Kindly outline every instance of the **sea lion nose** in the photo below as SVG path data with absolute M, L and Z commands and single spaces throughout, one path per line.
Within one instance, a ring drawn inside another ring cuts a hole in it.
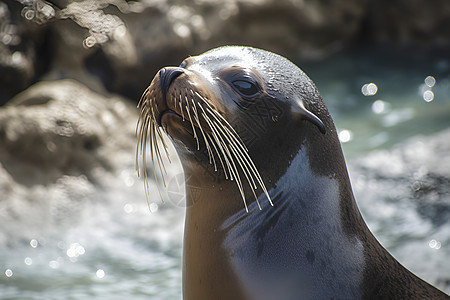
M 166 99 L 166 93 L 174 79 L 180 75 L 185 72 L 180 68 L 176 67 L 164 67 L 166 68 L 162 68 L 159 72 L 160 82 L 160 87 L 163 94 L 164 99 Z

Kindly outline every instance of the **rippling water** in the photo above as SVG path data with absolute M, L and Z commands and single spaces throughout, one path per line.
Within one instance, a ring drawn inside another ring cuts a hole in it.
M 339 130 L 348 130 L 351 142 L 342 144 L 347 157 L 353 157 L 374 149 L 386 148 L 403 141 L 409 137 L 421 134 L 429 135 L 449 127 L 450 121 L 450 57 L 447 50 L 437 51 L 418 51 L 412 52 L 408 49 L 393 51 L 380 47 L 364 47 L 332 57 L 327 60 L 312 64 L 305 65 L 303 69 L 317 85 L 332 115 Z
M 181 299 L 181 253 L 184 210 L 169 201 L 162 205 L 157 199 L 158 210 L 150 214 L 145 198 L 141 181 L 135 177 L 132 152 L 128 161 L 123 162 L 123 170 L 116 174 L 104 174 L 104 183 L 96 187 L 91 197 L 80 202 L 76 214 L 66 213 L 64 219 L 56 220 L 60 225 L 48 230 L 47 220 L 53 217 L 46 215 L 45 202 L 47 196 L 35 200 L 36 205 L 23 207 L 23 215 L 16 216 L 17 222 L 0 227 L 0 234 L 11 236 L 7 243 L 0 245 L 0 299 L 127 299 Z M 346 156 L 352 161 L 362 157 L 374 150 L 388 148 L 418 134 L 429 135 L 450 127 L 450 84 L 449 57 L 419 53 L 408 55 L 390 55 L 379 53 L 380 48 L 337 55 L 323 62 L 305 65 L 304 69 L 316 83 L 331 111 L 340 134 Z M 393 201 L 393 196 L 379 190 L 396 190 L 395 200 L 409 195 L 402 181 L 379 181 L 376 177 L 377 168 L 364 170 L 373 174 L 362 174 L 361 168 L 350 168 L 357 200 L 371 228 L 382 242 L 399 260 L 418 274 L 450 292 L 449 284 L 444 280 L 450 280 L 450 223 L 445 219 L 437 225 L 418 212 L 416 206 L 406 201 Z M 36 227 L 32 234 L 25 233 L 23 223 L 28 217 L 35 218 Z M 178 178 L 179 169 L 171 166 L 168 178 Z M 448 191 L 442 195 L 449 206 L 450 198 Z

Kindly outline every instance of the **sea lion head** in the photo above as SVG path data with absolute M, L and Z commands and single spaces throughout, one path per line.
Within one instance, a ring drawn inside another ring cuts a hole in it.
M 254 195 L 265 193 L 267 197 L 266 181 L 274 182 L 283 172 L 296 152 L 308 137 L 325 135 L 328 129 L 334 128 L 328 116 L 328 112 L 314 84 L 298 67 L 282 56 L 266 51 L 249 47 L 227 46 L 211 50 L 201 55 L 187 58 L 177 67 L 167 67 L 160 70 L 144 93 L 140 101 L 141 112 L 138 124 L 139 144 L 137 154 L 146 151 L 146 142 L 150 140 L 150 151 L 155 165 L 161 165 L 162 157 L 159 143 L 163 141 L 161 128 L 169 135 L 180 157 L 185 173 L 204 173 L 205 169 L 213 170 L 215 180 L 235 180 L 245 204 L 246 193 L 245 186 L 249 187 Z

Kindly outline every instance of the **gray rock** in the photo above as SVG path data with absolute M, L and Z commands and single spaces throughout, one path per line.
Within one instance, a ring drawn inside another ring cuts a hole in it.
M 40 26 L 29 22 L 21 17 L 21 12 L 22 6 L 18 3 L 14 1 L 4 1 L 0 3 L 0 105 L 2 105 L 16 94 L 30 85 L 34 77 L 41 74 L 43 67 L 41 63 L 46 62 L 45 57 L 40 57 L 40 61 L 36 61 L 38 49 L 42 48 L 45 40 L 44 35 L 45 30 Z
M 102 93 L 106 90 L 124 95 L 137 101 L 141 93 L 159 68 L 169 65 L 178 65 L 187 55 L 195 55 L 217 46 L 228 44 L 243 44 L 274 51 L 295 61 L 318 59 L 362 42 L 386 42 L 390 45 L 405 44 L 415 47 L 419 45 L 434 46 L 439 45 L 450 46 L 450 2 L 443 0 L 432 2 L 421 0 L 408 1 L 342 0 L 333 1 L 295 0 L 169 0 L 165 1 L 85 0 L 79 1 L 9 0 L 0 6 L 1 22 L 10 26 L 1 26 L 0 53 L 0 70 L 13 70 L 0 73 L 2 90 L 8 91 L 0 100 L 4 102 L 35 80 L 42 78 L 42 73 L 46 72 L 45 79 L 74 78 L 90 88 Z M 5 44 L 12 37 L 23 42 L 22 50 L 18 51 Z M 10 28 L 20 28 L 14 36 L 9 33 Z
M 116 96 L 105 97 L 90 90 L 84 86 L 72 80 L 61 80 L 50 82 L 42 82 L 35 85 L 20 94 L 0 110 L 0 160 L 3 166 L 16 182 L 24 185 L 47 184 L 53 183 L 64 175 L 77 176 L 83 175 L 93 182 L 99 181 L 95 174 L 96 170 L 113 170 L 118 164 L 108 154 L 121 151 L 123 147 L 132 152 L 131 148 L 135 141 L 134 130 L 132 125 L 137 118 L 137 110 L 132 108 L 132 104 Z
M 440 46 L 444 46 L 448 47 L 450 44 L 450 2 L 445 0 L 428 1 L 424 0 L 408 0 L 390 1 L 386 0 L 378 1 L 372 0 L 368 9 L 368 35 L 366 38 L 377 41 L 393 44 L 400 44 L 414 46 L 423 46 L 427 47 Z

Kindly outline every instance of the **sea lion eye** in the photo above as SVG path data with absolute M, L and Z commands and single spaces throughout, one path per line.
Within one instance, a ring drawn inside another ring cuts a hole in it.
M 252 97 L 257 95 L 260 91 L 257 85 L 251 82 L 243 80 L 236 80 L 232 82 L 232 84 L 233 88 L 240 94 L 245 97 Z

